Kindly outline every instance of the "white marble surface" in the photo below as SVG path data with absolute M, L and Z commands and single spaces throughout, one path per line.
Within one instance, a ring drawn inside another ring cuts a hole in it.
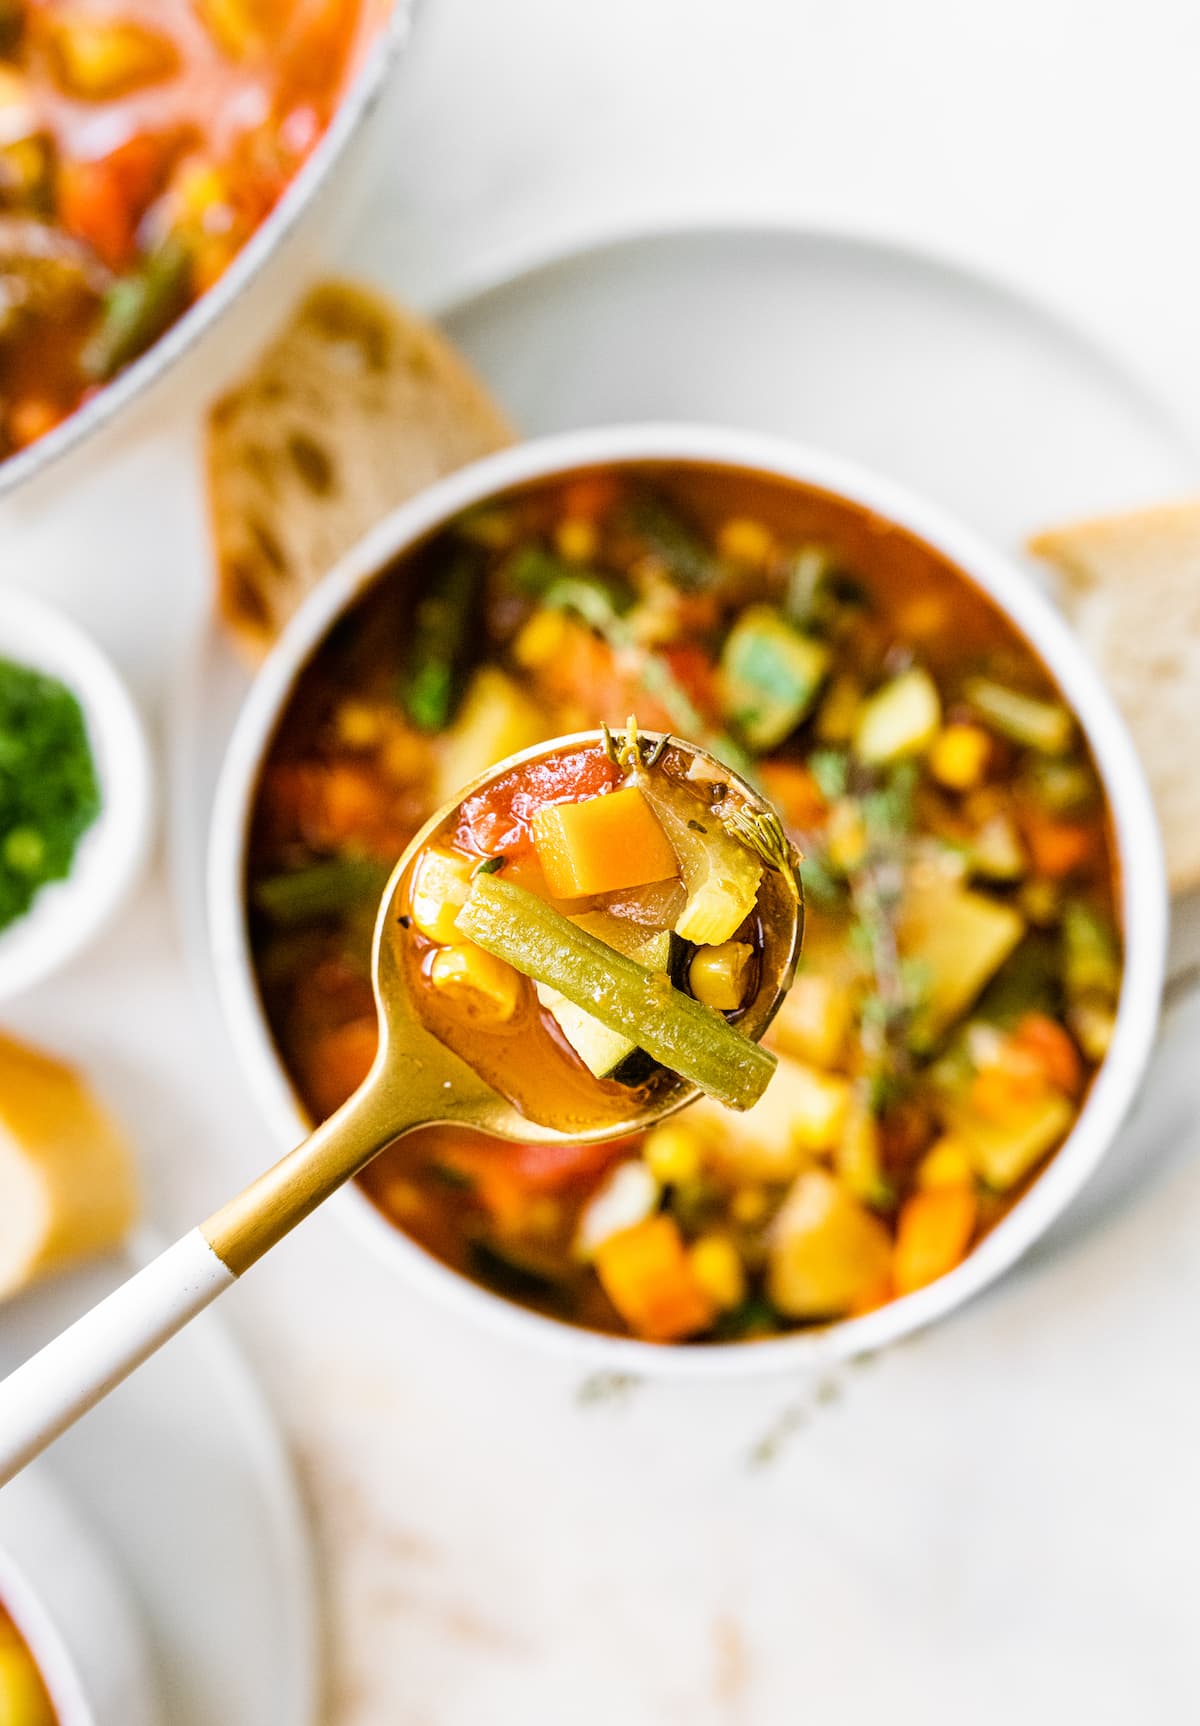
M 954 1322 L 877 1362 L 820 1383 L 711 1392 L 651 1389 L 581 1408 L 569 1373 L 489 1340 L 398 1291 L 332 1219 L 318 1218 L 258 1270 L 227 1307 L 286 1419 L 316 1511 L 331 1614 L 331 1722 L 346 1726 L 765 1726 L 805 1716 L 826 1726 L 906 1726 L 1180 1722 L 1200 1716 L 1200 1685 L 1191 1656 L 1200 1523 L 1194 1480 L 1200 1413 L 1194 1341 L 1200 1314 L 1200 1082 L 1193 1057 L 1200 1013 L 1186 1005 L 1170 1024 L 1147 1106 L 1094 1189 L 1016 1277 Z M 1200 230 L 1194 212 L 1200 14 L 1188 0 L 1011 0 L 1003 9 L 932 0 L 606 0 L 426 0 L 421 34 L 373 156 L 377 193 L 331 264 L 371 266 L 424 304 L 568 239 L 636 224 L 735 213 L 826 222 L 915 240 L 1030 288 L 1128 358 L 1200 433 Z M 217 1033 L 189 983 L 162 867 L 121 926 L 73 972 L 12 1009 L 12 1024 L 87 1061 L 138 1134 L 155 1215 L 186 1225 L 267 1150 Z M 0 515 L 0 577 L 58 596 L 110 648 L 153 713 L 161 713 L 176 657 L 206 603 L 205 550 L 188 400 L 175 423 L 98 448 Z M 755 1466 L 756 1447 L 774 1432 L 776 1454 Z

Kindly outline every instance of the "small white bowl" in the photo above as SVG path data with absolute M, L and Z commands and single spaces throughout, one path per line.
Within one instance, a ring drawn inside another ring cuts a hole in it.
M 100 785 L 102 805 L 95 822 L 81 838 L 69 878 L 41 888 L 28 913 L 0 932 L 0 1000 L 9 998 L 60 969 L 102 931 L 125 903 L 144 868 L 152 835 L 154 801 L 151 756 L 146 734 L 133 699 L 108 659 L 88 636 L 64 614 L 22 592 L 0 587 L 0 657 L 59 679 L 80 701 Z
M 59 1726 L 156 1726 L 163 1718 L 151 1659 L 132 1600 L 97 1539 L 41 1468 L 35 1467 L 14 1479 L 0 1495 L 0 1602 L 10 1615 L 31 1654 L 54 1705 Z
M 1153 1044 L 1164 972 L 1168 901 L 1160 838 L 1146 780 L 1122 719 L 1083 650 L 1060 616 L 1017 565 L 925 500 L 847 460 L 758 433 L 687 426 L 647 425 L 571 432 L 517 446 L 452 475 L 388 516 L 341 561 L 292 621 L 256 677 L 231 740 L 215 802 L 209 872 L 210 925 L 218 989 L 235 1047 L 265 1116 L 283 1145 L 296 1143 L 309 1130 L 265 1021 L 251 963 L 244 903 L 247 827 L 262 760 L 294 683 L 333 623 L 397 556 L 461 512 L 517 485 L 592 465 L 633 462 L 699 463 L 766 474 L 840 495 L 907 529 L 949 559 L 1008 617 L 1054 678 L 1088 738 L 1114 821 L 1126 953 L 1116 1027 L 1109 1052 L 1070 1134 L 1025 1195 L 955 1270 L 931 1285 L 859 1318 L 751 1344 L 665 1346 L 585 1331 L 508 1302 L 446 1267 L 386 1220 L 355 1186 L 335 1200 L 403 1275 L 482 1320 L 566 1353 L 586 1369 L 722 1379 L 814 1367 L 876 1349 L 952 1311 L 1007 1270 L 1055 1220 L 1103 1158 L 1131 1104 Z

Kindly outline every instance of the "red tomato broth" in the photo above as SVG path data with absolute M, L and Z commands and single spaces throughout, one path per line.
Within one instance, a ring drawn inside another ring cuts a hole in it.
M 576 569 L 620 572 L 637 590 L 632 616 L 653 641 L 668 613 L 667 664 L 687 668 L 685 693 L 706 727 L 721 722 L 720 643 L 748 606 L 783 603 L 788 547 L 825 546 L 864 601 L 841 602 L 820 626 L 835 661 L 816 708 L 756 762 L 799 844 L 821 861 L 838 799 L 817 783 L 812 765 L 833 746 L 814 735 L 831 700 L 834 671 L 873 691 L 912 660 L 936 680 L 944 729 L 982 724 L 962 692 L 966 677 L 983 673 L 1044 704 L 1061 700 L 1051 678 L 1007 619 L 959 570 L 911 534 L 842 499 L 771 477 L 702 465 L 647 463 L 528 486 L 475 515 L 499 515 L 510 535 L 493 557 L 472 630 L 473 666 L 500 667 L 550 737 L 645 711 L 647 693 L 629 651 L 570 614 L 545 626 L 555 638 L 538 659 L 524 633 L 545 606 L 514 583 L 515 546 L 553 547 L 565 521 L 591 523 L 592 540 Z M 664 1181 L 662 1205 L 691 1244 L 720 1234 L 742 1254 L 746 1298 L 715 1317 L 704 1338 L 752 1336 L 834 1318 L 893 1297 L 895 1284 L 877 1272 L 846 1307 L 796 1316 L 775 1308 L 766 1292 L 765 1246 L 792 1184 L 811 1170 L 837 1187 L 888 1241 L 937 1159 L 954 1174 L 944 1100 L 930 1079 L 969 1030 L 975 1059 L 997 1060 L 1000 1092 L 1016 1098 L 1027 1083 L 1052 1100 L 1072 1065 L 1061 1047 L 1030 1019 L 1045 1011 L 1076 1049 L 1082 1076 L 1055 1142 L 1069 1126 L 1102 1056 L 1083 1053 L 1075 1019 L 1068 1033 L 1061 952 L 1063 904 L 1077 905 L 1108 929 L 1119 981 L 1119 896 L 1110 816 L 1086 745 L 1074 728 L 1060 762 L 1082 785 L 1083 805 L 1070 819 L 1088 832 L 1061 881 L 1039 872 L 1023 844 L 1029 807 L 1045 820 L 1037 754 L 994 731 L 977 788 L 949 791 L 919 756 L 911 819 L 914 840 L 959 855 L 998 814 L 1018 832 L 1023 858 L 1019 880 L 966 876 L 973 898 L 1019 911 L 1025 933 L 978 999 L 1034 987 L 1017 975 L 1032 952 L 1048 973 L 1048 989 L 1024 1002 L 1010 1028 L 974 1029 L 979 1004 L 965 1008 L 875 1118 L 874 1175 L 865 1181 L 846 1149 L 805 1151 L 786 1176 L 747 1175 L 731 1152 L 705 1141 L 699 1172 Z M 387 1216 L 447 1263 L 510 1297 L 595 1329 L 628 1330 L 593 1271 L 568 1245 L 580 1216 L 610 1171 L 589 1171 L 562 1196 L 550 1250 L 537 1249 L 543 1282 L 498 1279 L 477 1261 L 473 1245 L 489 1233 L 480 1191 L 427 1176 L 433 1138 L 422 1133 L 399 1145 L 366 1173 L 362 1184 Z M 347 698 L 377 700 L 390 725 L 406 727 L 395 684 L 414 593 L 435 577 L 452 528 L 398 558 L 317 652 L 299 681 L 271 746 L 263 781 L 292 763 L 323 767 L 347 758 L 337 738 L 338 715 Z M 280 936 L 254 915 L 252 927 L 264 1003 L 283 1057 L 311 1107 L 314 1052 L 341 1009 L 304 985 L 305 966 L 323 956 L 357 964 L 352 915 Z M 810 882 L 809 923 L 800 973 L 826 988 L 853 959 L 854 1025 L 827 1065 L 797 1058 L 786 1006 L 775 1041 L 786 1067 L 805 1066 L 854 1099 L 863 1095 L 869 1022 L 842 881 L 828 906 Z M 715 590 L 682 592 L 625 516 L 644 493 L 665 502 L 714 556 L 733 521 L 757 523 L 775 550 L 762 565 L 723 556 Z M 249 892 L 270 872 L 303 867 L 311 855 L 297 828 L 268 824 L 261 802 L 250 853 Z M 976 1170 L 954 1175 L 975 1188 L 976 1240 L 1012 1207 L 1053 1153 L 1053 1143 L 998 1189 Z M 435 801 L 439 740 L 420 738 L 420 763 L 398 793 L 426 814 Z M 485 854 L 501 830 L 524 842 L 510 805 L 484 810 L 471 847 Z M 904 1228 L 906 1263 L 934 1261 L 912 1243 L 921 1218 L 914 1207 Z M 515 1205 L 504 1216 L 505 1239 L 529 1246 Z M 636 1143 L 621 1150 L 619 1161 L 637 1161 L 650 1148 Z M 367 748 L 350 756 L 377 772 L 377 755 Z M 1029 1079 L 1029 1051 L 1042 1055 L 1041 1078 Z M 535 1224 L 542 1197 L 531 1185 L 526 1195 Z

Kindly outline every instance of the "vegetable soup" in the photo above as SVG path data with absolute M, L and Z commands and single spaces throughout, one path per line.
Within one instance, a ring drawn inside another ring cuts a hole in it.
M 446 1127 L 411 1135 L 374 1163 L 362 1182 L 379 1209 L 429 1251 L 495 1291 L 571 1323 L 663 1341 L 753 1339 L 865 1312 L 950 1272 L 1017 1199 L 1071 1129 L 1113 1029 L 1122 968 L 1110 823 L 1096 770 L 1070 710 L 1023 639 L 963 574 L 915 537 L 849 502 L 791 482 L 702 463 L 637 463 L 536 483 L 472 511 L 397 560 L 331 632 L 298 680 L 264 764 L 252 825 L 247 885 L 253 953 L 266 1014 L 300 1097 L 314 1119 L 330 1114 L 367 1074 L 377 1037 L 367 960 L 375 910 L 391 864 L 431 811 L 499 759 L 547 739 L 638 715 L 644 725 L 694 741 L 766 793 L 802 856 L 808 915 L 798 976 L 766 1039 L 779 1064 L 762 1098 L 740 1114 L 707 1096 L 643 1136 L 571 1148 L 508 1145 Z M 684 988 L 722 1012 L 739 985 L 721 947 L 748 945 L 740 928 L 690 950 Z M 573 875 L 569 914 L 612 916 L 615 895 L 654 896 L 653 882 L 625 889 Z M 558 1020 L 555 1060 L 585 1076 L 597 1065 Z M 504 854 L 505 810 L 464 848 L 478 858 Z M 656 928 L 679 939 L 679 878 Z M 639 852 L 624 836 L 608 857 Z
M 378 0 L 0 0 L 0 458 L 37 440 L 143 351 L 215 281 L 274 206 L 326 128 L 350 70 L 384 9 Z

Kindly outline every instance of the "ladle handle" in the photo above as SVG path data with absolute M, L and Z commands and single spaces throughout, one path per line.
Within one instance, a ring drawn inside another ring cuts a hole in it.
M 326 1198 L 418 1120 L 397 1126 L 394 1098 L 390 1112 L 379 1090 L 369 1081 L 326 1123 L 202 1224 L 178 1240 L 0 1382 L 0 1487 L 4 1484 L 157 1351 Z
M 101 1400 L 237 1279 L 195 1228 L 145 1266 L 0 1382 L 0 1487 Z

